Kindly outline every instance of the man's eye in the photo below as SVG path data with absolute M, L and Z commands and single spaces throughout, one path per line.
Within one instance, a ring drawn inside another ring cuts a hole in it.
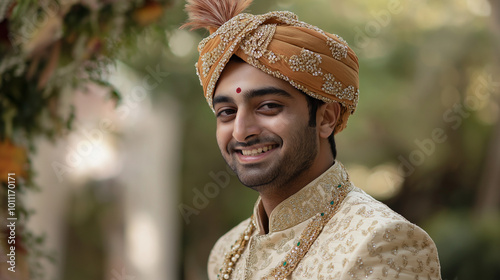
M 262 107 L 271 109 L 274 108 L 278 108 L 282 106 L 280 104 L 272 103 L 266 103 L 268 104 L 264 104 Z
M 230 116 L 236 113 L 236 110 L 232 109 L 222 109 L 224 110 L 220 110 L 217 114 L 217 117 L 225 117 Z
M 275 103 L 265 103 L 259 107 L 259 111 L 267 112 L 271 112 L 276 113 L 280 111 L 283 107 L 283 105 Z

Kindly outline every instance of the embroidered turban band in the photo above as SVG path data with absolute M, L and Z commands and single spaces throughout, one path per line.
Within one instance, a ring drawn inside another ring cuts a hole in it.
M 343 39 L 337 35 L 327 33 L 316 27 L 298 20 L 297 16 L 290 12 L 271 12 L 261 15 L 255 15 L 244 13 L 237 14 L 218 28 L 210 28 L 211 34 L 200 42 L 198 48 L 200 55 L 196 68 L 206 98 L 213 111 L 212 99 L 217 82 L 224 68 L 232 56 L 236 55 L 247 63 L 275 77 L 286 81 L 296 88 L 313 97 L 328 103 L 336 101 L 342 104 L 340 118 L 335 129 L 335 135 L 346 127 L 348 118 L 355 110 L 358 100 L 358 61 L 356 55 Z

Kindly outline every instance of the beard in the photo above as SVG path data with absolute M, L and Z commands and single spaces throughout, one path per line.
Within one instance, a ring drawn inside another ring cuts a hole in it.
M 315 127 L 306 126 L 294 129 L 289 137 L 285 140 L 276 135 L 266 136 L 253 139 L 244 145 L 249 146 L 264 143 L 280 143 L 277 149 L 278 153 L 265 161 L 252 164 L 245 164 L 243 165 L 238 162 L 236 154 L 229 155 L 230 159 L 224 157 L 226 162 L 236 174 L 241 183 L 246 186 L 258 191 L 277 189 L 284 187 L 297 178 L 311 167 L 318 152 L 318 145 L 316 131 Z

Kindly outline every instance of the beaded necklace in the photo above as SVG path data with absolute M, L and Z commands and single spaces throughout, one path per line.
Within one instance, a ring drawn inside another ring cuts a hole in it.
M 325 212 L 317 213 L 302 233 L 298 241 L 292 249 L 285 257 L 264 279 L 275 279 L 280 280 L 284 279 L 291 274 L 316 240 L 325 226 L 338 210 L 342 202 L 351 189 L 342 186 L 342 184 L 337 185 L 338 193 L 329 204 Z M 229 280 L 237 262 L 244 251 L 249 241 L 252 234 L 256 228 L 252 215 L 248 226 L 231 248 L 229 252 L 225 254 L 223 265 L 218 274 L 216 279 L 223 280 Z

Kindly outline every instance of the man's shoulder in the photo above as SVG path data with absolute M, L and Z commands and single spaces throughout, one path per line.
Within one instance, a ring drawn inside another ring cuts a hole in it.
M 401 222 L 408 223 L 410 222 L 401 215 L 393 210 L 385 204 L 377 200 L 360 189 L 353 186 L 352 191 L 348 194 L 343 203 L 338 213 L 342 216 L 360 216 L 366 220 L 374 220 L 387 223 L 394 222 Z
M 325 227 L 316 245 L 321 255 L 330 256 L 333 263 L 342 263 L 342 272 L 338 275 L 340 279 L 362 278 L 369 270 L 374 278 L 381 276 L 395 278 L 399 277 L 403 279 L 415 278 L 416 275 L 431 279 L 439 279 L 439 261 L 435 244 L 425 231 L 388 207 L 367 194 L 363 191 L 355 187 L 346 197 L 338 211 Z
M 384 240 L 390 243 L 397 240 L 400 244 L 410 244 L 417 240 L 421 247 L 434 246 L 432 240 L 424 230 L 418 226 L 412 223 L 383 203 L 375 199 L 358 188 L 354 187 L 352 191 L 346 197 L 338 211 L 332 218 L 325 227 L 323 239 L 331 241 L 336 240 L 334 243 L 342 243 L 346 240 L 352 240 L 352 245 L 351 251 L 356 247 L 362 244 L 372 243 L 379 240 Z

